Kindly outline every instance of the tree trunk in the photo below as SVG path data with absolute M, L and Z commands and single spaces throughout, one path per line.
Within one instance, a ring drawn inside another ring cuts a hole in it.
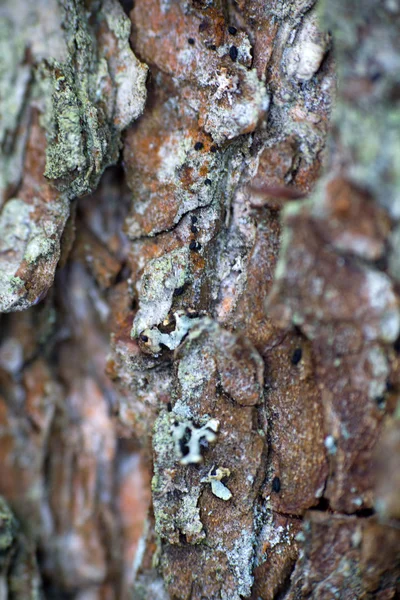
M 0 599 L 267 600 L 396 598 L 400 573 L 400 341 L 400 118 L 400 7 L 395 0 L 278 1 L 138 0 L 133 3 L 114 0 L 4 0 L 0 7 L 0 139 L 3 152 L 0 173 L 0 387 Z

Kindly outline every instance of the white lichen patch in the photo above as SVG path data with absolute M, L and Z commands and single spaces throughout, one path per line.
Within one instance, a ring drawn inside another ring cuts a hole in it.
M 204 317 L 197 326 L 191 329 L 183 344 L 184 350 L 180 359 L 178 369 L 178 378 L 180 389 L 179 398 L 176 403 L 174 409 L 177 414 L 185 416 L 188 406 L 194 406 L 194 402 L 197 402 L 196 410 L 201 410 L 201 398 L 207 387 L 210 379 L 216 371 L 216 362 L 212 352 L 204 352 L 201 342 L 203 336 L 214 330 L 215 324 L 211 319 Z
M 175 451 L 180 460 L 180 463 L 186 465 L 199 463 L 203 460 L 201 452 L 201 442 L 211 443 L 216 441 L 219 427 L 219 421 L 215 419 L 211 419 L 201 426 L 197 426 L 192 422 L 188 420 L 182 421 L 174 421 L 172 428 L 172 435 L 175 442 Z
M 230 491 L 221 480 L 230 476 L 230 470 L 227 468 L 219 467 L 216 469 L 214 465 L 210 470 L 206 477 L 202 478 L 200 482 L 206 483 L 210 483 L 212 492 L 215 496 L 227 502 L 232 497 L 232 493 Z
M 179 467 L 177 448 L 178 440 L 174 438 L 173 432 L 178 430 L 177 426 L 173 424 L 175 420 L 173 413 L 163 412 L 157 419 L 154 427 L 153 446 L 155 452 L 154 473 L 152 482 L 153 502 L 156 527 L 156 531 L 163 539 L 167 539 L 171 543 L 179 543 L 180 534 L 185 535 L 188 542 L 195 544 L 204 539 L 205 535 L 200 517 L 200 511 L 198 504 L 201 492 L 200 482 L 189 484 L 186 478 L 186 468 Z M 181 426 L 193 428 L 193 423 L 189 421 Z M 211 427 L 216 427 L 216 423 L 210 423 Z M 185 436 L 185 431 L 181 430 L 182 435 Z M 211 420 L 207 419 L 205 424 Z
M 243 531 L 243 534 L 238 537 L 234 543 L 233 549 L 226 552 L 229 564 L 235 575 L 237 584 L 237 598 L 246 597 L 250 595 L 254 579 L 252 573 L 254 556 L 255 552 L 254 547 L 254 537 L 247 531 Z
M 30 218 L 36 206 L 36 202 L 29 204 L 17 198 L 11 198 L 0 213 L 0 312 L 7 312 L 11 310 L 20 310 L 30 305 L 25 303 L 26 290 L 23 281 L 16 275 L 22 262 L 33 263 L 41 259 L 45 260 L 50 254 L 58 258 L 60 249 L 59 236 L 59 231 L 53 222 L 44 219 L 42 224 Z M 58 218 L 59 228 L 63 227 L 68 215 L 68 207 L 67 202 L 60 202 Z M 47 269 L 55 268 L 56 262 L 52 268 L 49 263 Z M 48 238 L 53 233 L 53 239 Z
M 253 130 L 268 110 L 269 104 L 269 98 L 264 83 L 259 80 L 255 69 L 249 70 L 238 65 L 238 74 L 230 75 L 221 70 L 217 76 L 215 82 L 216 86 L 214 102 L 210 103 L 207 113 L 204 117 L 204 128 L 206 132 L 211 134 L 215 142 L 221 143 Z
M 290 50 L 286 62 L 286 71 L 290 77 L 294 77 L 301 81 L 309 81 L 317 72 L 328 49 L 329 37 L 320 31 L 316 15 L 313 11 L 310 15 L 305 17 L 302 27 L 297 36 L 294 46 Z
M 230 74 L 226 68 L 221 68 L 217 73 L 215 77 L 216 89 L 213 95 L 213 100 L 220 100 L 226 96 L 230 105 L 232 105 L 233 101 L 233 95 L 240 93 L 239 82 L 238 76 L 234 74 Z
M 365 281 L 360 292 L 360 296 L 365 297 L 371 310 L 377 315 L 374 321 L 369 317 L 364 326 L 364 334 L 367 339 L 380 339 L 385 342 L 392 342 L 396 340 L 400 331 L 400 313 L 398 301 L 395 295 L 392 283 L 386 274 L 370 269 L 365 269 Z
M 21 368 L 24 361 L 23 350 L 21 342 L 16 338 L 8 337 L 0 346 L 0 367 L 6 371 L 12 374 L 17 374 Z
M 335 438 L 331 435 L 329 435 L 324 439 L 324 443 L 325 447 L 330 455 L 335 455 L 337 451 L 337 446 Z
M 390 369 L 388 360 L 384 351 L 380 346 L 374 346 L 368 351 L 367 358 L 370 370 L 372 376 L 368 383 L 368 395 L 371 400 L 374 400 L 385 392 L 386 388 L 386 383 L 390 373 Z
M 187 160 L 188 153 L 191 147 L 191 138 L 187 137 L 183 141 L 180 132 L 171 133 L 171 134 L 159 147 L 157 152 L 160 160 L 160 165 L 156 172 L 157 179 L 162 182 L 174 182 L 177 176 L 178 169 L 184 165 Z
M 131 335 L 134 338 L 139 336 L 142 332 L 162 323 L 167 317 L 172 305 L 174 290 L 183 286 L 187 281 L 188 276 L 189 252 L 188 247 L 184 247 L 162 255 L 162 257 L 149 261 L 146 266 L 140 283 L 139 298 L 139 309 L 134 320 Z
M 201 541 L 205 536 L 202 523 L 200 519 L 200 510 L 198 506 L 198 502 L 200 495 L 200 486 L 191 487 L 190 493 L 188 493 L 183 496 L 181 504 L 176 516 L 176 523 L 181 533 L 197 541 Z
M 149 329 L 145 329 L 142 333 L 147 339 L 145 345 L 151 352 L 156 354 L 161 351 L 161 344 L 174 351 L 180 344 L 192 327 L 199 323 L 200 319 L 198 318 L 192 318 L 182 311 L 178 311 L 174 313 L 175 323 L 175 329 L 169 333 L 164 333 L 156 327 Z
M 120 3 L 112 0 L 104 0 L 104 13 L 109 29 L 117 38 L 119 51 L 112 62 L 111 68 L 115 75 L 114 80 L 116 84 L 116 93 L 114 111 L 114 125 L 120 132 L 124 129 L 134 120 L 138 118 L 143 111 L 146 98 L 146 82 L 148 67 L 137 59 L 130 46 L 129 39 L 131 26 L 130 21 L 124 12 Z

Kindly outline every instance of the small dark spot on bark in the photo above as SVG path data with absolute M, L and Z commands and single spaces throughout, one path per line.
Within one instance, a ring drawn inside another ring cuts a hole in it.
M 229 26 L 228 29 L 229 33 L 232 35 L 236 35 L 237 31 L 237 28 L 233 26 Z
M 180 439 L 179 442 L 179 446 L 181 454 L 183 457 L 188 455 L 190 450 L 188 446 L 183 439 Z
M 199 230 L 198 229 L 195 225 L 192 225 L 191 228 L 191 232 L 195 234 L 197 234 Z
M 238 56 L 238 50 L 236 46 L 231 46 L 229 50 L 229 54 L 232 61 L 236 61 Z
M 391 392 L 394 390 L 394 386 L 392 382 L 389 380 L 387 380 L 386 383 L 386 391 Z
M 141 340 L 141 341 L 146 342 L 149 340 L 148 336 L 147 336 L 144 334 L 140 334 L 140 336 L 139 336 Z
M 279 493 L 281 489 L 281 485 L 280 478 L 277 476 L 276 475 L 273 479 L 272 484 L 272 488 L 273 492 L 278 493 Z
M 197 151 L 202 150 L 204 146 L 204 145 L 201 141 L 195 143 L 194 148 Z
M 201 249 L 201 245 L 200 243 L 193 240 L 192 240 L 189 245 L 189 249 L 193 251 L 199 251 Z
M 291 359 L 291 363 L 294 365 L 296 365 L 301 361 L 302 357 L 302 349 L 300 348 L 296 348 L 293 353 Z
M 190 450 L 188 445 L 191 438 L 191 429 L 187 426 L 184 433 L 182 437 L 179 441 L 179 446 L 182 456 L 186 456 L 189 454 Z
M 380 72 L 375 72 L 370 76 L 370 80 L 371 82 L 375 82 L 382 78 L 382 73 Z
M 191 38 L 187 38 L 189 39 L 187 40 L 190 45 L 194 45 L 195 44 L 195 40 L 194 39 L 190 37 Z
M 212 184 L 211 180 L 207 178 L 207 180 L 206 178 L 204 183 L 206 183 L 204 184 L 210 186 Z
M 174 293 L 173 291 L 173 296 L 179 296 L 183 294 L 185 290 L 185 285 L 182 286 L 178 288 L 175 288 Z
M 217 146 L 213 145 L 210 147 L 210 151 L 214 153 L 217 152 L 218 149 Z
M 382 256 L 374 262 L 375 267 L 380 270 L 385 271 L 387 270 L 388 266 L 387 256 Z
M 189 249 L 193 251 L 199 251 L 201 248 L 202 247 L 200 243 L 195 241 L 196 240 L 192 240 L 189 245 Z

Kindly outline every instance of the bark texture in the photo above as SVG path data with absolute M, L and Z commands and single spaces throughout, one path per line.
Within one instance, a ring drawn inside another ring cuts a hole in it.
M 400 573 L 400 303 L 400 108 L 400 5 L 395 1 L 317 2 L 313 0 L 229 1 L 138 0 L 132 5 L 111 0 L 41 0 L 34 5 L 10 0 L 0 6 L 0 104 L 1 108 L 0 295 L 0 319 L 0 571 L 0 597 L 22 599 L 240 600 L 396 598 Z

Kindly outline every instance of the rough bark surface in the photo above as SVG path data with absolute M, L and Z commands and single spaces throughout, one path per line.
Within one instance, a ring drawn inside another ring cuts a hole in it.
M 400 343 L 400 118 L 400 6 L 395 0 L 346 2 L 278 1 L 136 0 L 133 5 L 112 0 L 41 0 L 33 4 L 8 0 L 0 5 L 0 144 L 0 311 L 0 360 L 0 598 L 33 599 L 234 600 L 396 598 L 400 593 Z

